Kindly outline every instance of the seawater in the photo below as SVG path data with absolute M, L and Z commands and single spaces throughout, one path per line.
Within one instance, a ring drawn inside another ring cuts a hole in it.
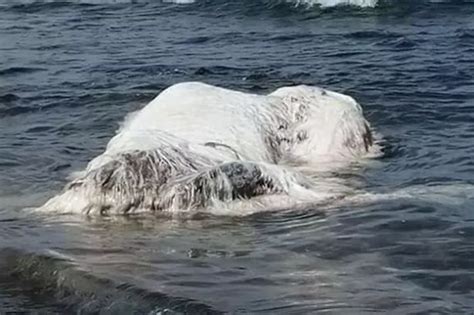
M 314 1 L 239 0 L 151 1 L 0 1 L 0 312 L 13 312 L 105 314 L 248 313 L 287 314 L 328 313 L 464 314 L 474 312 L 474 210 L 474 6 L 472 1 Z M 100 153 L 127 113 L 141 108 L 166 86 L 191 79 L 249 92 L 267 93 L 283 85 L 312 84 L 352 95 L 361 103 L 369 120 L 384 139 L 384 157 L 334 174 L 365 193 L 349 197 L 350 202 L 330 204 L 316 208 L 260 213 L 245 217 L 202 216 L 188 221 L 157 217 L 89 217 L 33 215 L 27 209 L 39 205 L 62 188 L 68 174 L 84 167 L 88 160 Z

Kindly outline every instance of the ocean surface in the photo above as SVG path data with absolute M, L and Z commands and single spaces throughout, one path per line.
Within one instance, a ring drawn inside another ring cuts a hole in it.
M 77 314 L 369 314 L 473 314 L 474 303 L 474 1 L 351 1 L 351 6 L 337 4 L 345 1 L 212 0 L 162 1 L 93 0 L 56 2 L 0 0 L 0 313 Z M 170 84 L 194 80 L 249 92 L 267 93 L 280 86 L 306 83 L 349 94 L 361 103 L 371 124 L 384 138 L 384 156 L 334 175 L 363 191 L 349 203 L 337 203 L 309 209 L 258 213 L 247 217 L 210 215 L 184 220 L 156 217 L 114 217 L 92 218 L 32 214 L 28 209 L 39 205 L 61 190 L 69 173 L 82 169 L 90 159 L 100 153 L 128 112 L 139 109 Z

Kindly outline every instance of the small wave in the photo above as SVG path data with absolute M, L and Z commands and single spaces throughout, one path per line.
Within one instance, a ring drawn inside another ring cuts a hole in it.
M 14 75 L 27 73 L 31 73 L 40 71 L 44 71 L 46 69 L 41 68 L 25 67 L 14 66 L 8 68 L 0 69 L 0 76 Z
M 223 6 L 226 8 L 232 6 L 244 8 L 254 8 L 258 9 L 262 5 L 262 10 L 274 8 L 279 8 L 282 6 L 288 6 L 288 8 L 301 8 L 305 9 L 343 7 L 372 8 L 390 6 L 408 6 L 410 7 L 427 4 L 465 4 L 472 3 L 472 0 L 374 0 L 241 0 L 237 1 L 223 0 L 162 0 L 158 1 L 148 0 L 21 0 L 17 1 L 5 0 L 0 0 L 0 7 L 9 7 L 14 10 L 32 12 L 70 6 L 119 5 L 129 4 L 133 5 L 140 4 L 153 4 L 184 5 L 182 6 L 190 5 L 194 7 L 208 7 Z
M 17 95 L 12 93 L 8 93 L 6 94 L 0 95 L 0 101 L 5 102 L 13 102 L 18 100 L 21 98 Z
M 180 314 L 221 314 L 223 313 L 206 304 L 194 300 L 178 297 L 174 297 L 158 292 L 150 292 L 127 283 L 116 283 L 111 280 L 97 277 L 79 268 L 65 256 L 52 251 L 47 255 L 24 252 L 13 248 L 0 249 L 0 285 L 7 294 L 16 295 L 24 295 L 34 301 L 42 301 L 43 304 L 52 305 L 67 313 L 88 314 L 96 313 L 107 314 L 159 314 L 163 313 Z
M 30 107 L 22 106 L 14 106 L 16 107 L 8 108 L 1 108 L 0 106 L 0 118 L 3 118 L 9 116 L 14 116 L 27 113 L 34 111 L 35 110 Z
M 357 32 L 353 32 L 346 34 L 348 35 L 344 35 L 344 37 L 354 39 L 385 39 L 389 38 L 391 39 L 396 38 L 400 38 L 403 34 L 399 34 L 388 31 L 355 31 Z
M 163 0 L 163 2 L 168 3 L 184 4 L 188 4 L 195 3 L 195 0 Z

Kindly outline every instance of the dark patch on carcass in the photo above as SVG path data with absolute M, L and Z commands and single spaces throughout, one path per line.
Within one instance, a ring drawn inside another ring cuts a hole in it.
M 234 162 L 221 165 L 219 168 L 228 178 L 232 186 L 232 195 L 233 199 L 240 198 L 249 198 L 271 192 L 275 190 L 276 186 L 273 180 L 269 176 L 265 175 L 261 168 L 257 165 L 249 163 L 240 163 Z
M 191 209 L 208 207 L 214 198 L 220 201 L 228 201 L 238 199 L 249 199 L 253 197 L 265 194 L 277 192 L 281 190 L 272 178 L 264 173 L 262 169 L 257 165 L 252 163 L 231 162 L 223 164 L 194 176 L 171 182 L 164 187 L 160 194 L 158 209 L 168 209 L 172 204 L 181 209 Z

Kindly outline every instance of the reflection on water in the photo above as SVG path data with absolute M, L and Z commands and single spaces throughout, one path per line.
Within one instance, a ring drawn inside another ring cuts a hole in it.
M 327 209 L 258 214 L 243 218 L 209 217 L 191 220 L 173 220 L 148 217 L 136 218 L 98 218 L 85 221 L 77 217 L 35 218 L 2 221 L 4 235 L 10 235 L 10 248 L 2 250 L 2 283 L 7 293 L 18 292 L 49 307 L 59 305 L 64 309 L 88 312 L 104 308 L 111 313 L 136 311 L 142 313 L 160 309 L 206 313 L 223 311 L 312 312 L 319 310 L 349 310 L 365 312 L 384 309 L 398 309 L 404 312 L 429 310 L 466 312 L 470 297 L 462 295 L 472 290 L 470 255 L 472 248 L 472 227 L 458 224 L 454 212 L 468 204 L 449 206 L 434 202 L 393 200 L 383 202 L 383 210 L 380 204 Z M 22 231 L 15 235 L 12 230 Z M 454 273 L 451 266 L 457 266 Z

